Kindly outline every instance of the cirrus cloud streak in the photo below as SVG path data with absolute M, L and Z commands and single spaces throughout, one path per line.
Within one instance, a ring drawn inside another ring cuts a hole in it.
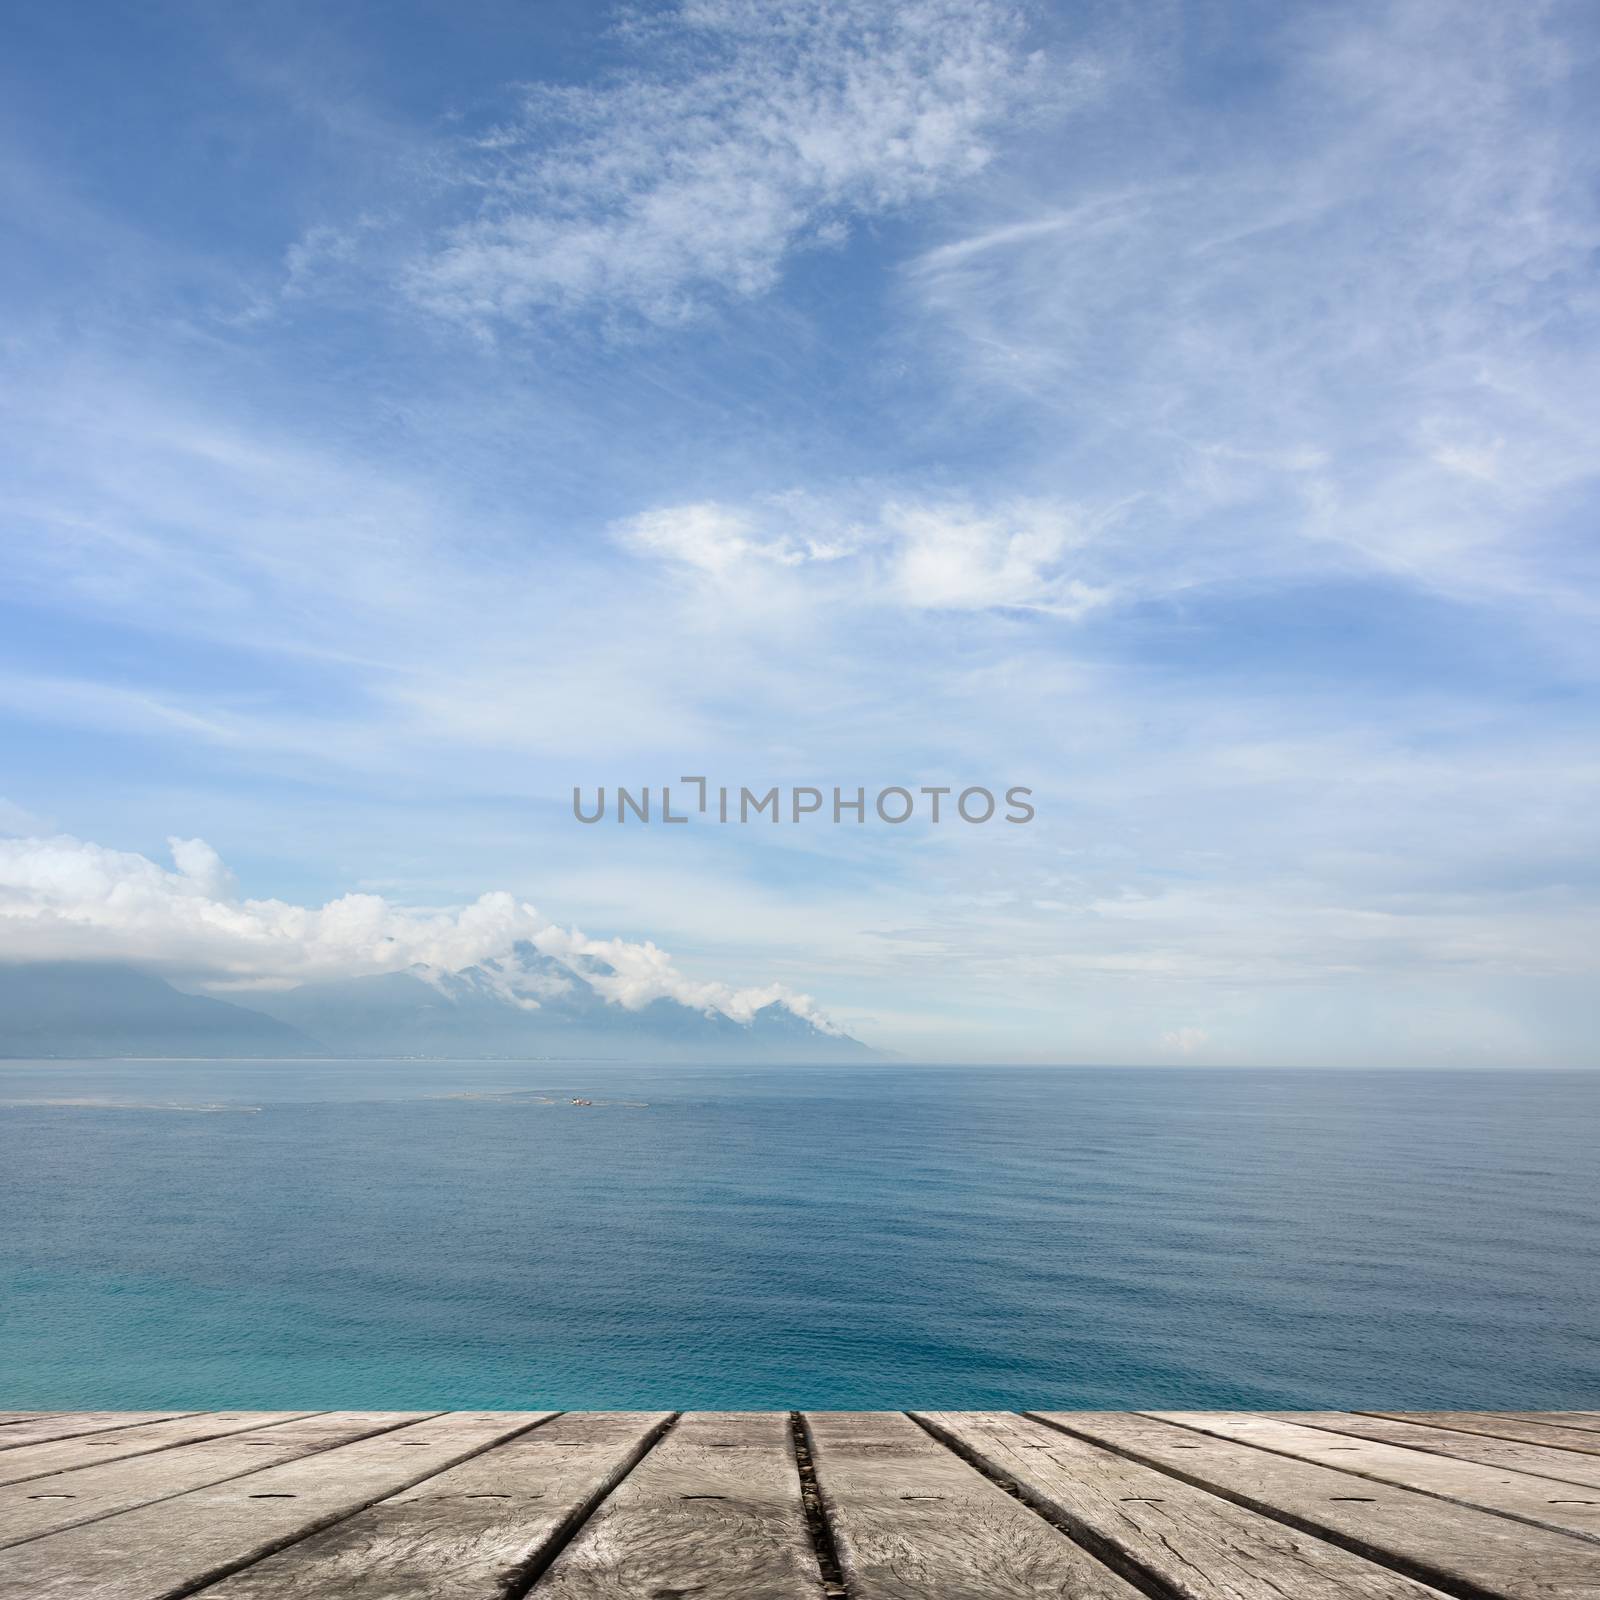
M 972 177 L 991 161 L 990 133 L 1041 86 L 1037 63 L 1022 52 L 1020 12 L 993 0 L 918 0 L 888 8 L 856 0 L 806 0 L 776 8 L 749 0 L 685 0 L 655 16 L 633 15 L 618 31 L 632 64 L 594 85 L 529 85 L 516 114 L 464 144 L 452 175 L 457 191 L 478 197 L 481 210 L 410 267 L 405 286 L 416 301 L 441 315 L 470 323 L 518 322 L 544 311 L 587 310 L 663 324 L 685 321 L 714 300 L 751 297 L 772 288 L 793 252 L 842 246 L 856 222 L 888 213 Z

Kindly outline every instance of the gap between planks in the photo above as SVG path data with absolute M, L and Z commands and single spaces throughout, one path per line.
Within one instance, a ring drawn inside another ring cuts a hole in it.
M 1426 1584 L 1470 1600 L 1591 1600 L 1600 1595 L 1600 1547 L 1580 1535 L 1534 1526 L 1485 1509 L 1453 1503 L 1411 1490 L 1352 1476 L 1341 1469 L 1269 1453 L 1252 1444 L 1195 1432 L 1158 1418 L 1135 1413 L 1043 1412 L 1026 1414 L 1063 1433 L 1107 1449 Z
M 301 1594 L 368 1600 L 613 1600 L 637 1594 L 747 1600 L 1025 1600 L 1188 1600 L 1290 1593 L 1409 1600 L 1438 1595 L 1515 1600 L 1600 1594 L 1600 1554 L 1586 1530 L 1538 1523 L 1481 1500 L 1494 1484 L 1560 1488 L 1551 1476 L 1367 1440 L 1386 1473 L 1465 1484 L 1476 1500 L 1385 1479 L 1380 1494 L 1331 1495 L 1340 1515 L 1306 1514 L 1305 1482 L 1372 1487 L 1371 1472 L 1325 1458 L 1338 1415 L 1202 1414 L 1264 1422 L 1276 1444 L 1204 1434 L 1207 1443 L 1245 1453 L 1256 1478 L 1240 1487 L 1237 1456 L 1196 1464 L 1105 1431 L 1105 1420 L 1158 1432 L 1168 1445 L 1196 1438 L 1195 1414 L 838 1413 L 450 1414 L 383 1430 L 454 1433 L 409 1470 L 372 1458 L 373 1436 L 98 1515 L 12 1549 L 26 1564 L 17 1579 L 0 1578 L 0 1600 L 94 1595 L 97 1600 L 164 1600 L 201 1592 L 223 1600 L 266 1600 Z M 115 1423 L 96 1413 L 86 1428 L 52 1416 L 62 1441 L 129 1428 L 173 1440 L 144 1450 L 130 1432 L 122 1456 L 18 1486 L 155 1474 L 151 1463 L 197 1463 L 197 1451 L 225 1451 L 247 1434 L 210 1435 L 209 1414 L 166 1412 Z M 1377 1501 L 1432 1505 L 1457 1543 L 1455 1563 L 1369 1519 Z M 1522 1539 L 1531 1576 L 1519 1581 L 1503 1544 L 1484 1533 L 1495 1523 Z M 1300 1494 L 1265 1495 L 1266 1463 L 1283 1469 Z M 275 1512 L 272 1501 L 298 1497 L 289 1484 L 310 1485 L 310 1504 Z M 1386 1426 L 1440 1432 L 1420 1413 Z M 1474 1573 L 1474 1539 L 1494 1559 Z M 1352 1426 L 1380 1426 L 1373 1414 L 1350 1414 Z

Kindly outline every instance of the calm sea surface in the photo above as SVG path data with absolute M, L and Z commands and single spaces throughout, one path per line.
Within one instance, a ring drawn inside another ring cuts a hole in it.
M 1600 1405 L 1600 1074 L 917 1068 L 653 1069 L 585 1065 L 0 1062 L 0 1405 L 16 1408 L 407 1407 L 1563 1407 Z

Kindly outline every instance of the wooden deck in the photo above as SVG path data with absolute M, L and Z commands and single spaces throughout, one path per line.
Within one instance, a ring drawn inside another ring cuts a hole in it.
M 0 1413 L 0 1600 L 159 1600 L 198 1593 L 222 1600 L 476 1600 L 531 1595 L 537 1600 L 1125 1600 L 1319 1600 L 1323 1597 L 1600 1600 L 1600 1411 L 1536 1413 L 870 1413 L 232 1412 Z

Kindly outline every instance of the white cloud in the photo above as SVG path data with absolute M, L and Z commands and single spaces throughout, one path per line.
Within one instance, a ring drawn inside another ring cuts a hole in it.
M 1107 601 L 1109 592 L 1072 576 L 1068 562 L 1087 538 L 1081 522 L 1061 506 L 1023 502 L 989 514 L 956 507 L 894 504 L 885 509 L 885 522 L 894 546 L 893 573 L 896 589 L 908 605 L 922 609 L 1024 608 L 1076 617 Z
M 1210 1036 L 1207 1030 L 1191 1025 L 1166 1031 L 1161 1036 L 1160 1044 L 1163 1050 L 1185 1056 L 1192 1056 L 1208 1044 Z
M 642 554 L 688 566 L 718 577 L 727 576 L 746 563 L 767 562 L 793 567 L 812 560 L 833 559 L 844 552 L 837 547 L 780 536 L 763 536 L 757 520 L 750 513 L 713 502 L 658 508 L 625 521 L 617 530 L 622 542 Z
M 1283 8 L 1260 42 L 1275 77 L 1212 103 L 1192 101 L 1159 58 L 1146 59 L 1100 132 L 1116 161 L 1061 163 L 1053 146 L 1011 161 L 1011 177 L 965 236 L 923 253 L 907 273 L 928 363 L 965 380 L 947 401 L 953 422 L 1006 406 L 1049 456 L 1035 471 L 1073 492 L 1142 497 L 1121 576 L 1130 587 L 1365 571 L 1441 592 L 1583 605 L 1590 572 L 1564 527 L 1592 478 L 1600 376 L 1592 263 L 1600 241 L 1593 125 L 1583 98 L 1597 49 L 1575 6 L 1557 3 L 1510 7 L 1468 0 L 1353 8 Z
M 664 997 L 704 1012 L 718 1011 L 740 1022 L 749 1022 L 760 1008 L 779 1002 L 828 1033 L 839 1031 L 821 1013 L 812 999 L 780 984 L 738 989 L 720 982 L 689 980 L 676 970 L 671 957 L 652 942 L 635 943 L 618 939 L 596 940 L 577 931 L 550 926 L 534 937 L 533 944 L 543 953 L 580 972 L 604 997 L 633 1011 Z
M 378 895 L 351 893 L 315 908 L 272 899 L 235 899 L 231 877 L 211 846 L 200 840 L 170 840 L 175 868 L 164 868 L 149 858 L 65 836 L 0 841 L 0 954 L 10 959 L 73 958 L 130 959 L 165 968 L 235 977 L 301 980 L 394 970 L 420 963 L 450 968 L 463 966 L 540 930 L 546 921 L 507 894 L 487 894 L 471 906 L 449 911 L 416 911 L 395 907 Z
M 837 1031 L 809 997 L 780 984 L 743 988 L 689 977 L 655 943 L 592 939 L 577 930 L 560 928 L 508 892 L 487 892 L 471 904 L 436 910 L 408 909 L 369 892 L 347 894 L 316 908 L 273 899 L 237 898 L 233 876 L 212 847 L 200 839 L 169 839 L 174 868 L 165 868 L 147 857 L 64 836 L 0 840 L 0 960 L 83 959 L 125 960 L 220 989 L 273 986 L 425 967 L 443 973 L 504 957 L 522 940 L 589 981 L 607 1000 L 633 1011 L 661 998 L 746 1023 L 764 1006 L 778 1002 L 827 1031 Z
M 203 840 L 169 837 L 168 844 L 177 872 L 178 880 L 186 891 L 191 885 L 194 894 L 211 901 L 232 901 L 236 897 L 237 884 L 233 875 L 225 866 L 217 852 Z
M 986 135 L 1023 97 L 1040 91 L 1036 64 L 1021 52 L 1019 10 L 998 0 L 909 0 L 888 8 L 870 0 L 683 0 L 658 14 L 633 16 L 621 32 L 637 64 L 593 86 L 529 88 L 518 116 L 475 140 L 463 152 L 456 180 L 481 199 L 482 211 L 410 271 L 408 286 L 416 300 L 444 315 L 480 324 L 593 305 L 663 323 L 682 320 L 712 296 L 748 297 L 771 287 L 792 251 L 837 246 L 857 218 L 870 218 L 932 195 L 980 171 L 992 157 Z
M 858 520 L 816 498 L 790 494 L 745 507 L 706 502 L 657 508 L 621 522 L 613 531 L 621 544 L 637 553 L 724 583 L 774 578 L 776 568 L 837 567 L 821 575 L 834 597 L 856 604 L 903 607 L 917 611 L 1025 609 L 1075 618 L 1109 601 L 1112 591 L 1079 575 L 1103 518 L 1092 519 L 1063 502 L 1017 499 L 982 509 L 965 502 L 892 500 Z

